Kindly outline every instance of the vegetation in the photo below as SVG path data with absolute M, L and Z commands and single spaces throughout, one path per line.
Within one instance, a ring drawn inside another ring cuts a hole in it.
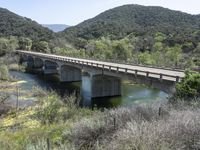
M 25 108 L 20 106 L 14 107 L 7 106 L 7 102 L 11 97 L 5 94 L 0 96 L 0 108 L 4 108 L 4 110 L 0 110 L 1 114 L 0 119 L 0 146 L 2 150 L 10 150 L 14 149 L 18 150 L 25 149 L 31 149 L 35 150 L 40 149 L 46 149 L 49 147 L 52 149 L 80 149 L 84 150 L 93 149 L 146 149 L 199 149 L 200 118 L 199 111 L 200 104 L 199 95 L 191 95 L 192 94 L 197 94 L 199 90 L 199 74 L 188 74 L 184 80 L 177 86 L 178 91 L 177 96 L 183 96 L 186 100 L 190 99 L 189 103 L 178 101 L 175 103 L 162 102 L 153 104 L 140 105 L 133 107 L 119 108 L 108 110 L 101 112 L 99 110 L 79 107 L 80 100 L 74 94 L 60 98 L 55 92 L 48 92 L 38 88 L 34 88 L 28 92 L 20 89 L 20 95 L 18 95 L 19 104 L 28 99 L 34 99 L 34 103 L 27 106 Z M 19 85 L 12 86 L 21 82 L 13 82 L 3 89 L 16 92 Z M 187 91 L 190 95 L 181 95 Z M 194 90 L 198 90 L 197 92 L 193 92 Z M 191 101 L 192 96 L 194 100 Z
M 6 54 L 6 53 L 10 53 L 17 48 L 18 44 L 18 42 L 16 38 L 15 37 L 11 37 L 8 39 L 4 38 L 0 38 L 0 56 L 2 56 Z
M 104 12 L 94 18 L 87 20 L 80 24 L 74 27 L 67 28 L 62 34 L 64 36 L 70 41 L 77 43 L 82 39 L 90 40 L 100 38 L 103 36 L 107 37 L 108 35 L 112 39 L 120 39 L 130 34 L 134 34 L 136 36 L 140 36 L 147 37 L 153 33 L 160 32 L 167 34 L 182 36 L 189 36 L 187 33 L 198 30 L 199 28 L 199 16 L 195 16 L 177 11 L 173 11 L 165 8 L 159 7 L 149 7 L 137 5 L 124 5 Z
M 6 65 L 0 65 L 0 80 L 8 80 L 9 79 L 9 75 L 8 68 Z
M 107 11 L 89 20 L 87 20 L 74 27 L 71 27 L 60 33 L 60 37 L 63 37 L 77 49 L 86 49 L 86 56 L 95 58 L 96 59 L 108 59 L 128 61 L 129 60 L 134 63 L 138 63 L 165 66 L 170 66 L 184 68 L 199 66 L 199 38 L 200 40 L 199 16 L 192 15 L 159 7 L 149 7 L 137 5 L 127 5 L 119 7 Z
M 74 94 L 61 97 L 52 91 L 48 92 L 38 88 L 34 88 L 30 91 L 20 90 L 20 84 L 24 81 L 10 80 L 8 70 L 15 70 L 24 69 L 16 64 L 18 57 L 11 57 L 11 52 L 16 49 L 31 50 L 48 53 L 60 54 L 75 57 L 90 58 L 114 61 L 120 61 L 137 64 L 155 65 L 164 66 L 186 68 L 197 68 L 200 64 L 200 17 L 159 7 L 147 7 L 136 5 L 126 5 L 105 12 L 94 18 L 84 22 L 74 27 L 70 27 L 61 33 L 55 34 L 31 20 L 12 13 L 5 9 L 0 9 L 0 56 L 4 56 L 0 61 L 0 148 L 3 150 L 14 150 L 29 149 L 33 150 L 48 149 L 79 149 L 83 150 L 104 149 L 114 149 L 118 150 L 129 149 L 139 149 L 143 150 L 150 149 L 200 149 L 200 94 L 200 77 L 199 73 L 188 72 L 183 80 L 177 85 L 173 103 L 165 102 L 154 104 L 140 105 L 132 107 L 110 109 L 102 112 L 95 109 L 83 108 L 79 107 L 80 100 Z M 19 104 L 30 99 L 31 101 L 28 106 L 23 107 Z M 57 38 L 53 37 L 57 34 Z
M 199 103 L 198 101 L 193 104 L 179 103 L 172 105 L 168 103 L 153 104 L 143 105 L 135 107 L 111 109 L 100 112 L 96 110 L 92 111 L 88 109 L 77 107 L 75 97 L 73 96 L 68 97 L 68 101 L 63 102 L 55 93 L 45 93 L 38 89 L 34 93 L 37 97 L 39 103 L 34 106 L 30 106 L 24 109 L 20 109 L 17 113 L 11 113 L 2 119 L 1 120 L 1 129 L 3 129 L 0 133 L 0 144 L 1 148 L 6 150 L 13 149 L 19 150 L 24 149 L 47 149 L 48 145 L 52 149 L 103 149 L 153 149 L 199 149 L 200 116 Z
M 200 74 L 198 73 L 196 73 L 186 72 L 186 76 L 185 77 L 181 82 L 177 84 L 176 91 L 176 96 L 178 99 L 191 100 L 197 98 L 199 98 L 200 96 Z
M 0 36 L 3 37 L 7 37 L 12 36 L 29 38 L 33 40 L 49 40 L 53 38 L 53 32 L 48 29 L 43 27 L 34 21 L 32 21 L 32 20 L 15 14 L 6 9 L 0 8 L 0 30 Z
M 200 45 L 199 41 L 200 39 L 199 16 L 192 15 L 159 7 L 149 7 L 137 5 L 125 5 L 107 11 L 74 27 L 68 27 L 65 31 L 58 33 L 53 33 L 47 29 L 28 19 L 17 15 L 5 9 L 0 9 L 0 22 L 2 25 L 0 28 L 0 33 L 3 38 L 0 39 L 0 56 L 14 49 L 32 50 L 47 53 L 53 53 L 76 57 L 82 57 L 107 60 L 112 60 L 125 61 L 129 63 L 164 66 L 183 68 L 194 68 L 199 66 L 200 62 Z

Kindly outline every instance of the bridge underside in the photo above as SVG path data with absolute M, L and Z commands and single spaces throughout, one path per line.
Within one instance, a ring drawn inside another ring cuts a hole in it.
M 59 72 L 58 73 L 59 68 L 58 64 L 55 62 L 47 60 L 44 61 L 43 73 L 47 75 L 50 74 L 58 74 Z
M 103 70 L 101 71 L 89 68 L 84 68 L 87 72 L 91 72 L 91 74 L 100 74 L 114 78 L 129 80 L 133 81 L 138 84 L 143 84 L 153 88 L 158 89 L 165 92 L 166 93 L 171 94 L 175 92 L 175 82 L 166 80 L 162 80 L 157 78 L 148 77 L 140 75 L 135 75 L 127 73 L 126 74 L 122 72 L 112 71 L 107 70 Z
M 60 76 L 60 81 L 63 82 L 74 82 L 81 81 L 82 77 L 82 73 L 81 69 L 80 69 L 73 67 L 65 65 L 63 65 L 60 67 L 59 78 Z
M 115 96 L 121 96 L 121 80 L 119 78 L 103 75 L 95 75 L 90 79 L 92 79 L 92 83 L 90 89 L 91 87 L 91 97 L 94 98 L 100 97 Z

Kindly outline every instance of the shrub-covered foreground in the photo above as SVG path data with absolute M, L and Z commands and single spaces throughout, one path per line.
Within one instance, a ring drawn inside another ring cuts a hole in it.
M 184 80 L 177 85 L 177 92 L 174 98 L 184 99 L 184 101 L 162 102 L 157 102 L 154 104 L 145 104 L 136 106 L 119 108 L 101 111 L 95 109 L 83 108 L 79 107 L 79 99 L 74 95 L 66 96 L 63 98 L 59 97 L 55 92 L 47 92 L 35 87 L 30 93 L 23 94 L 22 90 L 19 99 L 34 98 L 35 103 L 24 108 L 22 107 L 15 108 L 0 117 L 0 149 L 5 150 L 44 150 L 48 149 L 59 150 L 95 150 L 153 150 L 184 149 L 200 149 L 200 101 L 198 93 L 199 89 L 199 74 L 188 74 Z M 188 95 L 187 92 L 191 94 L 191 90 L 194 95 Z M 185 100 L 190 97 L 189 101 L 185 101 Z
M 200 106 L 199 102 L 195 102 L 188 104 L 181 102 L 177 104 L 171 104 L 164 102 L 157 104 L 146 105 L 108 110 L 101 112 L 96 110 L 92 111 L 90 109 L 77 107 L 76 103 L 77 99 L 73 96 L 67 96 L 64 103 L 55 93 L 47 94 L 43 92 L 35 90 L 34 95 L 40 98 L 36 105 L 17 112 L 13 112 L 9 114 L 5 118 L 1 120 L 0 143 L 0 148 L 4 150 L 14 149 L 19 150 L 23 149 L 32 150 L 45 150 L 49 147 L 52 149 L 70 150 L 81 149 L 86 150 L 90 149 L 109 150 L 114 149 L 118 150 L 131 149 L 141 150 L 170 149 L 200 149 Z

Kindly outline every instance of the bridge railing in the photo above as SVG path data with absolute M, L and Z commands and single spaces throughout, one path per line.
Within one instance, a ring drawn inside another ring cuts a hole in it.
M 64 61 L 67 62 L 65 61 L 72 63 L 78 64 L 85 65 L 97 68 L 102 68 L 100 69 L 111 71 L 115 71 L 117 73 L 121 72 L 124 73 L 129 74 L 127 73 L 133 74 L 137 76 L 138 75 L 142 75 L 151 77 L 155 77 L 155 76 L 160 79 L 163 80 L 161 79 L 166 79 L 167 77 L 170 78 L 174 78 L 173 82 L 174 81 L 179 82 L 181 79 L 181 77 L 172 75 L 167 75 L 165 74 L 152 72 L 139 70 L 137 69 L 132 69 L 120 67 L 109 65 L 102 64 L 90 62 L 77 60 L 69 59 L 62 59 L 58 58 L 58 60 Z
M 86 58 L 82 58 L 80 59 L 85 59 L 97 61 L 101 61 L 111 63 L 115 63 L 128 65 L 137 66 L 152 68 L 167 70 L 174 71 L 184 72 L 185 68 L 184 67 L 176 66 L 167 66 L 163 65 L 163 66 L 156 65 L 152 65 L 142 64 L 135 61 L 134 62 L 132 61 L 124 61 L 120 60 L 106 59 L 107 60 L 101 59 L 92 58 L 84 57 Z
M 34 52 L 22 51 L 15 51 L 18 53 L 25 54 L 29 54 L 33 56 L 36 56 L 44 58 L 57 60 L 61 61 L 75 64 L 88 66 L 93 67 L 104 70 L 111 71 L 115 71 L 116 73 L 120 73 L 132 74 L 136 76 L 139 75 L 151 77 L 158 78 L 161 80 L 169 80 L 177 82 L 181 82 L 179 81 L 183 78 L 182 77 L 173 75 L 170 75 L 159 73 L 148 71 L 142 71 L 142 70 L 126 68 L 112 65 L 103 64 L 103 62 L 95 62 L 87 61 L 86 59 L 72 58 L 63 56 L 51 55 L 39 53 Z M 158 69 L 163 69 L 161 68 L 155 68 Z M 177 71 L 184 72 L 180 70 L 179 70 Z M 163 70 L 165 70 L 164 68 Z M 173 71 L 175 71 L 174 69 Z

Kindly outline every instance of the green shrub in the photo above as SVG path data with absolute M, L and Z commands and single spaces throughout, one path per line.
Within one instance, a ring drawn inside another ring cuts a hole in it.
M 185 77 L 181 82 L 177 84 L 176 88 L 176 92 L 175 97 L 179 99 L 189 100 L 192 99 L 200 97 L 200 74 L 198 73 L 196 73 L 186 72 L 186 76 Z
M 8 67 L 5 65 L 0 65 L 0 80 L 8 80 L 9 78 L 9 74 Z
M 59 97 L 57 97 L 59 96 L 53 93 L 50 93 L 48 96 L 43 99 L 41 104 L 41 108 L 39 108 L 39 110 L 37 114 L 38 119 L 40 120 L 42 124 L 52 124 L 54 122 L 58 121 L 60 118 L 59 111 L 63 104 Z

